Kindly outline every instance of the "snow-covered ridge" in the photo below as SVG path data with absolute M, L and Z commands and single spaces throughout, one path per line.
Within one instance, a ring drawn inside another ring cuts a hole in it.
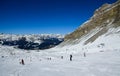
M 41 49 L 46 49 L 51 48 L 59 44 L 64 40 L 64 36 L 59 34 L 45 34 L 33 35 L 35 34 L 29 35 L 22 35 L 8 34 L 0 34 L 0 44 L 5 45 L 11 46 L 15 46 L 15 49 L 17 46 L 17 48 L 30 50 Z

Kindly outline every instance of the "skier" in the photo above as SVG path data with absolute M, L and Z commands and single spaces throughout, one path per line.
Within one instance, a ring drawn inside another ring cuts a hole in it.
M 22 66 L 23 65 L 25 64 L 23 58 L 21 61 Z
M 86 57 L 86 53 L 84 51 L 84 57 Z
M 70 54 L 70 61 L 72 61 L 72 54 Z
M 63 59 L 63 56 L 61 56 L 61 59 Z

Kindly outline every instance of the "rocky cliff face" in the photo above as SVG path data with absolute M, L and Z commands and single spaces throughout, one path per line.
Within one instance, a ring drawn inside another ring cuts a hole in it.
M 80 27 L 70 34 L 66 36 L 65 37 L 64 41 L 65 40 L 61 45 L 65 45 L 69 43 L 70 44 L 74 44 L 78 42 L 78 39 L 80 42 L 80 39 L 84 36 L 85 36 L 90 33 L 93 29 L 95 29 L 99 28 L 101 30 L 95 34 L 91 37 L 87 39 L 84 43 L 85 44 L 90 43 L 88 42 L 93 42 L 95 40 L 100 36 L 107 32 L 111 27 L 116 28 L 120 26 L 120 0 L 118 0 L 118 1 L 112 4 L 107 4 L 107 3 L 103 5 L 95 11 L 93 16 L 86 22 L 80 26 Z

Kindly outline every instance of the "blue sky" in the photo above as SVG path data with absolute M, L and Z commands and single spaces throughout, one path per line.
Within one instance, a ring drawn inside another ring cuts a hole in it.
M 73 31 L 77 28 L 84 22 L 90 18 L 93 14 L 95 10 L 96 9 L 102 5 L 102 4 L 107 3 L 112 3 L 116 1 L 118 0 L 115 0 L 79 0 L 0 0 L 0 33 L 25 34 L 51 34 L 49 33 L 56 34 L 65 34 L 69 33 Z

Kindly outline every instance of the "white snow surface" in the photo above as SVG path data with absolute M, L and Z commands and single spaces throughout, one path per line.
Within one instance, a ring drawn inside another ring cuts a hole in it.
M 111 28 L 113 27 L 109 28 L 108 32 L 98 37 L 94 42 L 90 42 L 87 44 L 86 45 L 84 44 L 85 42 L 86 41 L 93 36 L 98 32 L 102 29 L 101 28 L 97 28 L 92 30 L 86 35 L 83 36 L 79 39 L 74 40 L 79 43 L 73 45 L 73 44 L 67 46 L 61 47 L 54 47 L 57 48 L 65 50 L 67 49 L 68 50 L 72 50 L 70 52 L 74 51 L 73 52 L 75 53 L 74 49 L 75 50 L 79 51 L 83 50 L 87 52 L 91 52 L 90 53 L 94 52 L 98 52 L 100 50 L 111 50 L 120 49 L 120 27 L 116 28 Z
M 62 51 L 64 50 L 59 49 L 59 51 L 51 50 L 39 50 L 39 52 L 35 51 L 31 51 L 29 52 L 25 50 L 14 49 L 14 48 L 6 46 L 1 46 L 0 49 L 0 76 L 57 76 L 55 75 L 60 76 L 120 76 L 120 50 L 108 50 L 110 51 L 102 50 L 105 52 L 99 52 L 101 51 L 94 53 L 86 53 L 86 57 L 84 57 L 82 52 L 77 53 L 73 53 L 73 61 L 70 61 L 69 58 L 69 51 L 71 50 Z M 19 63 L 21 59 L 24 59 L 25 63 L 25 65 L 22 65 Z M 61 56 L 63 56 L 63 59 L 61 59 Z M 51 60 L 48 60 L 48 58 L 51 58 Z M 3 58 L 1 57 L 4 56 Z
M 60 76 L 120 76 L 120 46 L 120 28 L 110 28 L 108 32 L 103 35 L 99 37 L 93 42 L 86 44 L 88 45 L 83 45 L 84 41 L 86 41 L 86 39 L 94 35 L 98 30 L 99 29 L 92 30 L 88 35 L 83 37 L 81 42 L 75 45 L 71 45 L 63 47 L 56 47 L 51 49 L 45 50 L 22 50 L 7 46 L 4 46 L 0 45 L 0 76 L 57 76 L 55 75 Z M 21 65 L 20 63 L 21 59 L 23 59 L 25 63 L 25 65 Z M 74 60 L 70 61 L 70 54 L 72 54 Z M 84 57 L 84 52 L 86 55 L 86 57 Z M 61 59 L 61 56 L 63 56 L 63 59 Z

